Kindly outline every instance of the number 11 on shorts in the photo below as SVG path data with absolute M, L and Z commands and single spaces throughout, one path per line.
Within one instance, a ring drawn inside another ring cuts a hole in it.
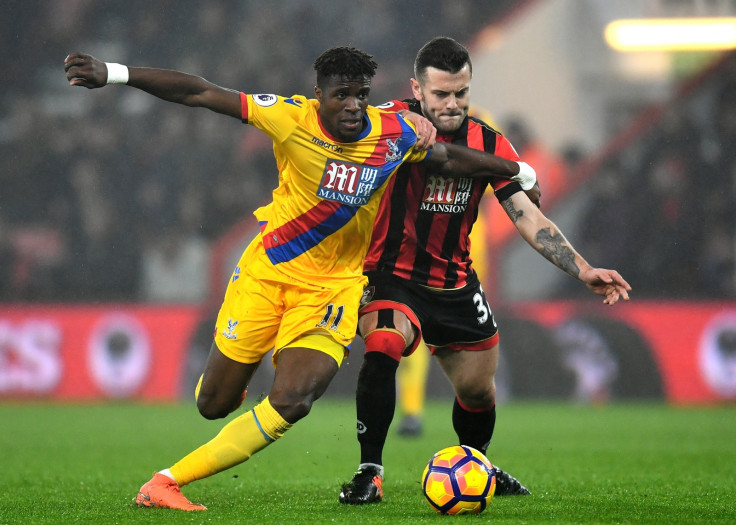
M 327 327 L 332 318 L 332 323 L 328 326 L 330 330 L 336 330 L 342 319 L 344 311 L 344 305 L 340 305 L 336 307 L 332 303 L 327 305 L 325 314 L 320 322 L 317 326 L 322 327 Z M 334 320 L 333 318 L 334 313 Z

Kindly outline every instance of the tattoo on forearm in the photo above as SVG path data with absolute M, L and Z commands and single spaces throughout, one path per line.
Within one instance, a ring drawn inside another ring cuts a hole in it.
M 534 240 L 541 246 L 540 253 L 546 258 L 560 268 L 574 277 L 578 277 L 580 270 L 575 261 L 575 255 L 563 235 L 559 232 L 553 234 L 552 228 L 538 230 Z
M 501 203 L 513 223 L 516 223 L 524 214 L 523 210 L 517 210 L 514 205 L 512 199 L 508 198 Z

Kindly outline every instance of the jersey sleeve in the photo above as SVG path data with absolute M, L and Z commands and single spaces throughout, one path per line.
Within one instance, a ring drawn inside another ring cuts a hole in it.
M 496 150 L 495 154 L 503 158 L 510 160 L 517 161 L 521 160 L 518 154 L 507 138 L 503 135 L 499 134 L 497 139 Z
M 501 201 L 507 198 L 518 191 L 522 191 L 521 187 L 518 182 L 493 177 L 490 182 L 497 198 Z M 503 158 L 514 161 L 520 161 L 519 155 L 505 136 L 499 133 L 496 137 L 496 142 L 494 154 Z
M 251 125 L 261 130 L 278 143 L 283 142 L 292 133 L 303 113 L 307 100 L 301 96 L 294 96 L 287 98 L 272 94 L 247 94 L 241 93 L 241 117 L 243 122 Z
M 392 100 L 377 106 L 380 109 L 387 111 L 398 112 L 404 110 L 408 110 L 410 109 L 407 103 L 403 101 L 397 100 Z
M 400 121 L 404 130 L 403 136 L 410 139 L 412 142 L 412 147 L 409 149 L 404 157 L 405 162 L 417 163 L 422 161 L 429 157 L 430 150 L 419 151 L 414 147 L 416 143 L 417 139 L 416 129 L 412 123 L 401 116 L 397 114 L 396 116 Z M 389 111 L 393 111 L 390 108 Z

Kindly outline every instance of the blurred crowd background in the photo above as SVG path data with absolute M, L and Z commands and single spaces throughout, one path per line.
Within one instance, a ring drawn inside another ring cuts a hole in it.
M 313 94 L 314 78 L 313 61 L 322 51 L 335 45 L 357 45 L 374 55 L 381 66 L 371 99 L 375 104 L 408 95 L 414 54 L 432 31 L 435 19 L 415 11 L 416 3 L 365 1 L 360 9 L 347 4 L 323 10 L 315 1 L 249 2 L 234 0 L 134 0 L 125 2 L 98 0 L 26 0 L 3 3 L 0 32 L 4 52 L 0 125 L 0 301 L 196 301 L 206 297 L 208 253 L 211 242 L 266 201 L 277 183 L 270 139 L 232 119 L 164 103 L 133 89 L 110 87 L 90 93 L 68 87 L 63 70 L 64 56 L 74 50 L 89 52 L 106 61 L 185 70 L 224 86 L 252 93 Z M 437 14 L 459 39 L 467 39 L 508 2 L 473 1 Z M 370 23 L 360 14 L 369 8 L 382 23 Z
M 632 128 L 640 124 L 648 126 L 645 132 L 635 136 L 620 150 L 615 147 L 590 174 L 579 190 L 586 193 L 584 209 L 577 224 L 580 242 L 575 245 L 588 259 L 617 269 L 632 283 L 639 298 L 732 299 L 736 297 L 736 139 L 736 54 L 730 52 L 717 60 L 714 66 L 684 83 L 678 96 L 669 103 L 642 115 Z M 579 287 L 569 287 L 571 293 L 580 292 Z
M 218 84 L 252 93 L 313 94 L 313 60 L 328 46 L 352 44 L 373 54 L 380 65 L 371 96 L 372 104 L 410 96 L 409 83 L 414 55 L 421 45 L 438 34 L 449 35 L 470 46 L 478 32 L 524 2 L 472 0 L 437 2 L 363 0 L 359 6 L 342 2 L 210 0 L 203 2 L 191 0 L 4 0 L 0 20 L 2 78 L 0 88 L 0 301 L 77 302 L 200 302 L 208 296 L 212 243 L 268 200 L 277 178 L 269 139 L 233 119 L 165 103 L 133 89 L 116 86 L 90 92 L 67 86 L 62 61 L 69 51 L 86 51 L 106 61 L 183 70 L 198 74 Z M 552 217 L 574 195 L 585 195 L 572 237 L 576 246 L 591 262 L 619 269 L 634 286 L 638 298 L 735 298 L 736 289 L 736 58 L 727 54 L 713 58 L 712 72 L 704 75 L 649 119 L 643 131 L 608 154 L 570 145 L 559 151 L 540 141 L 522 115 L 499 123 L 523 157 L 537 166 L 543 190 L 553 208 L 544 210 Z M 579 295 L 582 288 L 571 280 L 546 290 L 547 298 Z

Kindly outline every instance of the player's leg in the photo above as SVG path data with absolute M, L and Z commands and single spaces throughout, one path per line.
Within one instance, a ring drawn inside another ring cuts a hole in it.
M 226 416 L 238 402 L 264 355 L 273 347 L 282 316 L 278 305 L 280 288 L 247 272 L 236 271 L 229 284 L 216 322 L 215 341 L 211 349 L 197 396 L 197 406 L 203 416 L 212 419 Z M 228 422 L 215 437 L 168 468 L 161 471 L 142 487 L 136 499 L 139 506 L 172 508 L 186 510 L 204 510 L 204 506 L 191 504 L 179 491 L 179 487 L 229 468 L 246 460 L 253 454 L 270 443 L 270 436 L 262 432 L 260 419 L 271 421 L 267 399 L 252 410 Z M 241 259 L 239 266 L 245 268 L 259 246 L 256 239 L 248 248 Z M 281 424 L 278 420 L 269 424 L 275 429 Z
M 244 461 L 282 436 L 294 423 L 308 414 L 314 401 L 322 395 L 345 358 L 347 340 L 352 339 L 357 327 L 357 305 L 361 291 L 360 286 L 331 289 L 288 281 L 273 286 L 261 283 L 248 283 L 249 290 L 261 286 L 248 300 L 248 317 L 220 312 L 216 343 L 223 346 L 222 355 L 214 354 L 208 362 L 199 399 L 201 411 L 203 405 L 214 414 L 229 411 L 238 399 L 267 348 L 275 347 L 273 360 L 276 371 L 272 388 L 268 396 L 250 411 L 228 423 L 214 439 L 172 467 L 171 471 L 177 481 L 183 484 L 231 467 Z M 339 321 L 332 320 L 327 329 L 304 332 L 304 326 L 317 326 L 334 304 L 352 305 L 356 311 L 342 315 Z M 341 336 L 333 331 L 339 323 L 348 335 Z M 216 377 L 218 384 L 214 386 L 207 382 L 209 377 Z M 237 371 L 247 371 L 241 378 Z M 250 344 L 259 350 L 251 350 Z M 202 467 L 209 466 L 209 472 Z
M 306 334 L 276 353 L 276 371 L 272 388 L 268 396 L 251 410 L 229 422 L 215 438 L 174 465 L 170 470 L 174 478 L 183 485 L 229 468 L 248 460 L 251 456 L 280 438 L 294 423 L 308 414 L 314 401 L 322 395 L 337 371 L 345 353 L 345 348 L 334 341 L 329 335 Z M 232 380 L 230 394 L 220 406 L 228 407 L 242 389 L 237 381 Z
M 384 309 L 367 313 L 359 320 L 359 327 L 365 342 L 365 356 L 359 373 L 356 394 L 356 408 L 358 424 L 358 439 L 361 449 L 361 463 L 382 464 L 382 452 L 388 431 L 394 415 L 396 400 L 396 371 L 405 350 L 414 342 L 415 330 L 407 316 L 397 310 Z
M 358 307 L 362 291 L 360 283 L 351 284 L 345 287 L 324 287 L 319 284 L 307 284 L 300 281 L 292 280 L 283 283 L 281 287 L 284 291 L 284 311 L 277 336 L 273 361 L 276 371 L 273 384 L 268 398 L 276 414 L 290 425 L 308 415 L 314 402 L 322 396 L 337 372 L 357 331 L 358 319 Z
M 453 386 L 456 394 L 452 417 L 453 425 L 461 444 L 467 445 L 486 453 L 494 432 L 496 422 L 495 375 L 498 364 L 499 349 L 498 345 L 499 339 L 498 328 L 481 286 L 477 279 L 471 279 L 466 287 L 448 292 L 432 292 L 431 303 L 434 311 L 425 324 L 424 337 Z M 498 468 L 496 495 L 502 495 L 530 493 L 514 478 Z
M 495 426 L 496 413 L 495 408 L 495 387 L 494 378 L 498 362 L 498 344 L 489 349 L 472 351 L 468 350 L 457 351 L 446 348 L 437 349 L 434 354 L 443 370 L 452 384 L 456 394 L 453 410 L 453 425 L 461 444 L 468 445 L 485 453 L 492 437 Z
M 495 374 L 498 363 L 498 344 L 487 350 L 466 350 L 454 351 L 447 348 L 437 349 L 434 354 L 443 370 L 450 380 L 456 393 L 452 414 L 453 426 L 458 436 L 460 444 L 467 445 L 479 450 L 485 454 L 492 438 L 496 420 L 495 393 Z M 527 495 L 531 492 L 511 475 L 496 466 L 496 496 L 516 495 Z
M 396 370 L 403 354 L 407 348 L 413 348 L 417 330 L 406 315 L 400 311 L 387 308 L 370 311 L 361 315 L 358 325 L 366 346 L 364 359 L 359 373 L 356 394 L 357 432 L 361 451 L 361 462 L 352 480 L 342 487 L 339 498 L 340 503 L 355 504 L 378 502 L 382 499 L 383 460 L 382 453 L 389 428 L 393 419 L 396 401 Z
M 322 395 L 339 367 L 334 357 L 317 350 L 299 347 L 289 347 L 280 351 L 272 390 L 269 396 L 251 410 L 229 422 L 214 438 L 183 458 L 168 469 L 162 471 L 140 489 L 136 502 L 141 506 L 155 506 L 187 510 L 204 510 L 203 506 L 190 503 L 181 493 L 179 488 L 193 481 L 210 476 L 246 461 L 253 455 L 278 439 L 297 421 L 308 413 L 314 400 Z M 210 358 L 199 398 L 203 399 L 207 385 L 214 381 L 215 373 L 224 366 L 223 385 L 229 385 L 228 394 L 221 393 L 221 389 L 212 389 L 207 395 L 213 408 L 206 406 L 204 410 L 229 410 L 230 404 L 236 399 L 243 383 L 232 377 L 233 369 L 245 369 L 251 376 L 257 365 L 245 366 L 241 363 L 226 363 L 224 354 L 221 358 Z M 332 344 L 338 346 L 329 336 L 322 336 Z M 345 348 L 340 346 L 341 360 Z
M 222 353 L 213 342 L 204 370 L 195 394 L 198 409 L 201 415 L 208 419 L 218 419 L 226 416 L 238 407 L 243 402 L 243 395 L 253 375 L 260 364 L 260 360 L 254 363 L 242 363 L 234 360 Z
M 495 387 L 494 378 L 498 364 L 498 328 L 481 286 L 475 275 L 471 275 L 465 288 L 446 291 L 423 291 L 424 301 L 431 309 L 425 316 L 423 334 L 425 341 L 453 386 L 456 396 L 453 412 L 453 425 L 462 445 L 470 446 L 483 452 L 487 449 L 495 427 Z
M 339 365 L 333 357 L 321 351 L 315 349 L 302 347 L 286 347 L 279 352 L 273 386 L 268 397 L 273 408 L 283 420 L 291 425 L 308 415 L 314 402 L 322 396 L 339 369 Z M 322 336 L 330 340 L 328 336 Z
M 222 418 L 229 414 L 240 400 L 243 392 L 266 353 L 274 346 L 284 316 L 280 308 L 282 286 L 248 271 L 236 271 L 228 286 L 216 323 L 214 341 L 206 365 L 196 403 L 201 414 L 208 419 Z M 268 398 L 253 409 L 228 422 L 214 438 L 173 465 L 165 474 L 170 474 L 182 486 L 224 470 L 245 461 L 272 441 L 272 437 L 262 432 L 261 419 L 272 421 Z M 257 256 L 259 244 L 257 238 L 248 246 L 238 266 L 247 269 Z M 279 425 L 284 426 L 283 422 L 275 420 L 273 433 L 277 435 Z
M 147 483 L 142 486 L 136 498 L 136 503 L 143 507 L 160 507 L 191 511 L 196 510 L 207 510 L 204 506 L 190 502 L 180 491 L 180 487 L 198 479 L 206 477 L 246 460 L 251 455 L 247 448 L 256 449 L 262 444 L 258 436 L 248 445 L 244 445 L 240 434 L 246 420 L 253 418 L 250 412 L 227 424 L 215 438 L 186 456 L 171 467 L 160 471 Z M 223 417 L 231 412 L 240 399 L 259 363 L 240 363 L 224 355 L 213 341 L 212 346 L 196 397 L 199 411 L 205 418 L 212 419 Z

